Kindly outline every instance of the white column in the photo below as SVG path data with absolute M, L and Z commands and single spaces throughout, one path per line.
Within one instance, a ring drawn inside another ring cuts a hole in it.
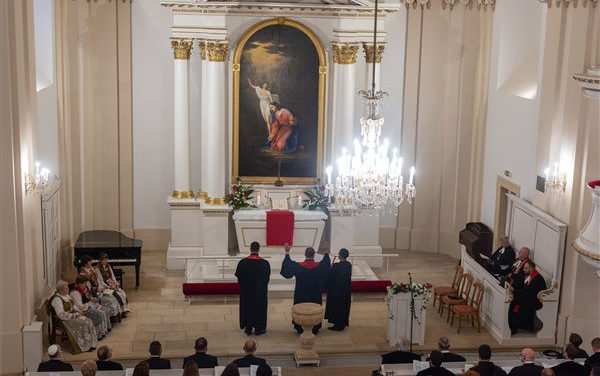
M 363 51 L 365 55 L 366 68 L 365 71 L 365 89 L 370 89 L 372 84 L 373 58 L 373 44 L 363 43 Z M 375 80 L 376 90 L 381 90 L 380 83 L 380 70 L 381 62 L 383 54 L 385 47 L 383 43 L 381 44 L 377 43 L 377 51 L 375 55 Z
M 208 59 L 202 64 L 206 66 L 205 75 L 203 79 L 203 99 L 206 93 L 206 100 L 202 101 L 205 106 L 202 128 L 202 159 L 203 163 L 201 176 L 202 188 L 212 200 L 207 201 L 213 204 L 224 204 L 226 173 L 227 150 L 226 145 L 227 124 L 225 87 L 227 83 L 226 78 L 226 59 L 228 51 L 228 41 L 206 41 L 207 55 Z
M 172 39 L 171 43 L 174 53 L 174 144 L 174 189 L 172 196 L 176 198 L 190 198 L 195 195 L 190 189 L 189 150 L 189 126 L 188 103 L 188 63 L 192 46 L 192 41 L 187 39 Z
M 333 124 L 334 124 L 332 142 L 332 158 L 341 155 L 342 148 L 345 147 L 350 151 L 352 150 L 353 140 L 357 136 L 354 130 L 355 120 L 355 99 L 356 95 L 355 80 L 356 55 L 359 48 L 359 44 L 349 43 L 343 43 L 333 42 L 332 47 L 334 62 L 334 107 L 335 105 Z M 330 162 L 335 165 L 335 159 Z

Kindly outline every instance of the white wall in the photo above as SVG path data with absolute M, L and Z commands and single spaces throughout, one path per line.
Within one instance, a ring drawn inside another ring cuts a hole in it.
M 543 173 L 536 170 L 536 154 L 540 103 L 539 96 L 529 99 L 522 97 L 503 89 L 502 84 L 513 74 L 517 74 L 517 71 L 532 50 L 538 49 L 538 56 L 544 55 L 539 49 L 543 44 L 542 35 L 545 19 L 545 8 L 534 2 L 518 0 L 507 0 L 497 3 L 493 23 L 492 50 L 486 134 L 483 191 L 481 213 L 481 221 L 493 228 L 496 187 L 496 176 L 509 169 L 511 175 L 510 179 L 521 186 L 521 197 L 530 202 L 533 199 L 537 174 Z M 537 67 L 536 91 L 539 91 L 541 67 Z
M 134 170 L 134 229 L 157 229 L 170 227 L 170 218 L 166 198 L 173 188 L 173 59 L 169 41 L 171 21 L 171 14 L 168 8 L 161 7 L 159 1 L 138 1 L 132 3 L 132 58 Z M 402 110 L 402 98 L 405 32 L 404 9 L 386 21 L 387 43 L 383 59 L 381 79 L 383 89 L 390 91 L 390 100 L 384 111 L 385 120 L 384 135 L 394 145 L 400 145 Z M 190 61 L 190 119 L 191 189 L 200 190 L 201 143 L 200 136 L 200 63 L 197 44 L 194 44 Z M 327 51 L 328 67 L 332 64 L 330 50 L 331 32 L 335 27 L 335 19 L 321 18 L 296 18 L 315 32 Z M 247 29 L 264 18 L 229 16 L 228 21 L 230 48 L 230 57 L 235 49 L 235 44 Z M 357 58 L 356 76 L 357 90 L 364 87 L 364 55 L 361 49 Z M 333 75 L 329 73 L 327 91 L 328 96 L 326 108 L 331 108 L 331 80 Z M 395 216 L 382 220 L 384 227 L 395 227 Z M 326 113 L 326 125 L 330 120 L 330 113 Z M 359 136 L 358 125 L 355 131 Z M 229 122 L 232 118 L 228 112 Z

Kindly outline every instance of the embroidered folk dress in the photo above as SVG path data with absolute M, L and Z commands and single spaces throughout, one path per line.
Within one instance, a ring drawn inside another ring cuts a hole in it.
M 81 313 L 75 307 L 69 295 L 55 294 L 51 301 L 51 304 L 57 316 L 62 322 L 65 329 L 74 354 L 88 351 L 96 346 L 97 337 L 94 325 L 91 319 L 83 315 L 75 318 L 75 313 Z
M 91 294 L 87 288 L 82 289 L 76 288 L 70 292 L 70 296 L 76 309 L 92 320 L 95 327 L 98 340 L 102 339 L 108 332 L 111 328 L 110 318 L 107 310 L 103 307 L 100 309 L 96 308 L 90 300 Z
M 100 286 L 106 289 L 110 289 L 114 290 L 115 294 L 113 294 L 117 299 L 125 312 L 130 312 L 128 306 L 128 302 L 126 294 L 124 290 L 118 286 L 114 273 L 110 265 L 103 266 L 99 263 L 95 269 Z
M 96 293 L 99 291 L 103 291 L 102 295 L 98 298 L 102 306 L 106 307 L 110 317 L 114 317 L 118 316 L 122 313 L 122 309 L 119 303 L 116 298 L 112 295 L 112 291 L 103 289 L 99 282 L 97 274 L 93 268 L 88 269 L 83 266 L 80 271 L 80 274 L 86 277 L 87 281 L 86 283 L 88 288 L 92 293 Z

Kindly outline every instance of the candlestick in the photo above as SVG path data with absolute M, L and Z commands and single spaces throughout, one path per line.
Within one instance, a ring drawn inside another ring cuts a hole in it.
M 302 197 L 300 193 L 297 197 L 298 201 L 298 207 L 301 208 L 303 203 L 302 201 Z

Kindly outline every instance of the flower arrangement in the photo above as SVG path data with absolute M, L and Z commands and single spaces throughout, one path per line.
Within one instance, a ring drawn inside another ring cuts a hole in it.
M 228 205 L 232 206 L 234 210 L 250 207 L 255 208 L 256 206 L 251 203 L 252 198 L 251 195 L 254 191 L 252 187 L 248 185 L 244 185 L 239 178 L 236 183 L 232 186 L 232 190 L 226 197 Z
M 310 210 L 314 210 L 318 207 L 324 208 L 330 205 L 329 197 L 325 192 L 325 187 L 322 185 L 318 185 L 304 191 L 305 196 L 306 195 L 307 199 L 303 200 L 302 208 L 307 208 Z
M 417 315 L 413 299 L 411 302 L 410 310 L 416 322 L 420 324 L 421 312 L 426 309 L 429 300 L 431 296 L 431 290 L 433 286 L 429 283 L 422 284 L 416 283 L 409 284 L 403 283 L 394 283 L 389 289 L 389 293 L 386 299 L 388 306 L 388 318 L 393 321 L 394 317 L 390 305 L 390 296 L 401 293 L 411 293 L 415 299 L 420 298 L 424 301 L 421 306 L 419 314 Z

